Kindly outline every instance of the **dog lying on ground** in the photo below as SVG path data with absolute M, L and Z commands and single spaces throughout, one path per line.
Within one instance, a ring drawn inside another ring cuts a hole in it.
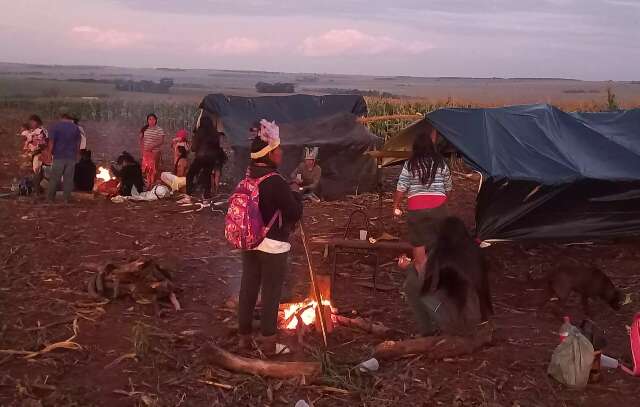
M 441 222 L 437 240 L 435 244 L 429 251 L 425 274 L 426 276 L 422 290 L 423 294 L 433 293 L 439 291 L 443 293 L 455 303 L 460 314 L 479 314 L 483 322 L 488 320 L 489 316 L 493 314 L 488 277 L 488 270 L 487 263 L 480 249 L 468 231 L 462 220 L 456 217 L 448 217 Z M 476 309 L 469 310 L 469 306 Z
M 591 311 L 589 305 L 589 299 L 601 299 L 615 310 L 619 310 L 624 299 L 621 291 L 617 289 L 611 281 L 598 267 L 591 265 L 583 265 L 575 263 L 562 263 L 547 274 L 541 281 L 546 284 L 546 294 L 545 303 L 554 296 L 558 297 L 559 301 L 560 307 L 564 308 L 569 297 L 572 292 L 578 293 L 581 297 L 582 308 L 586 315 L 591 316 Z

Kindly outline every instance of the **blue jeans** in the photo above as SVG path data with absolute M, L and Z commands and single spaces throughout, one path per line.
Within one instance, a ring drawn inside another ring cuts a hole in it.
M 54 158 L 51 169 L 51 174 L 48 186 L 48 201 L 54 201 L 60 180 L 63 179 L 63 197 L 65 202 L 69 202 L 74 185 L 74 174 L 76 161 L 73 159 L 56 159 Z

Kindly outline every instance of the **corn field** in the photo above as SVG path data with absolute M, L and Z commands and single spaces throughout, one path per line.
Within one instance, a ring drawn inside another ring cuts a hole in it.
M 145 102 L 115 99 L 93 99 L 89 100 L 74 98 L 26 99 L 0 99 L 0 108 L 7 108 L 36 113 L 45 119 L 54 119 L 62 112 L 68 112 L 78 116 L 80 120 L 103 121 L 122 121 L 136 123 L 144 123 L 147 114 L 152 112 L 158 115 L 163 127 L 168 130 L 176 130 L 182 128 L 189 129 L 193 128 L 198 112 L 198 106 L 194 103 Z M 406 114 L 419 114 L 424 115 L 439 108 L 452 107 L 489 107 L 499 105 L 495 104 L 469 102 L 450 99 L 438 101 L 415 99 L 397 99 L 374 97 L 365 97 L 369 111 L 369 116 L 397 115 Z M 411 123 L 411 119 L 402 119 L 373 122 L 367 124 L 368 128 L 375 134 L 386 139 Z M 569 111 L 600 111 L 607 110 L 606 103 L 599 103 L 594 101 L 560 105 L 559 108 Z

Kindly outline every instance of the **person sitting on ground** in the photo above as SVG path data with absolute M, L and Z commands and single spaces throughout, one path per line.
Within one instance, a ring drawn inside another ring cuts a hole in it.
M 29 126 L 29 131 L 27 143 L 27 150 L 33 154 L 37 150 L 44 145 L 48 144 L 48 133 L 46 129 L 44 129 L 42 120 L 39 116 L 34 114 L 30 116 L 28 120 Z
M 161 180 L 170 187 L 174 192 L 186 187 L 186 178 L 189 168 L 188 153 L 185 147 L 179 146 L 177 150 L 179 154 L 174 165 L 174 172 L 165 172 L 161 173 Z
M 282 176 L 277 173 L 277 168 L 282 162 L 282 151 L 280 147 L 279 130 L 276 124 L 263 119 L 257 136 L 251 144 L 251 163 L 249 167 L 248 177 L 252 179 L 264 178 L 258 186 L 260 215 L 265 226 L 274 219 L 272 226 L 268 231 L 266 237 L 255 250 L 242 250 L 242 273 L 239 297 L 239 309 L 238 316 L 240 340 L 239 344 L 242 349 L 251 344 L 252 327 L 254 320 L 254 314 L 258 293 L 261 292 L 262 312 L 260 318 L 263 350 L 267 354 L 274 354 L 276 343 L 278 311 L 284 280 L 288 270 L 288 254 L 291 248 L 289 237 L 296 224 L 301 218 L 303 209 L 300 193 L 291 190 Z M 279 213 L 279 220 L 274 220 Z
M 180 156 L 179 147 L 183 147 L 187 152 L 189 149 L 188 142 L 187 137 L 188 139 L 188 133 L 186 129 L 181 129 L 176 132 L 176 136 L 172 140 L 171 144 L 173 155 L 173 163 L 175 164 L 178 160 Z
M 116 164 L 112 166 L 111 170 L 114 175 L 119 181 L 118 194 L 124 196 L 131 196 L 133 188 L 139 193 L 143 192 L 144 185 L 144 181 L 140 165 L 128 152 L 124 151 L 118 158 Z
M 298 166 L 291 175 L 292 184 L 293 184 L 300 188 L 305 199 L 309 199 L 315 202 L 320 202 L 319 189 L 322 172 L 321 168 L 317 163 L 318 147 L 305 147 L 305 154 L 304 161 L 298 165 Z
M 95 164 L 92 160 L 92 155 L 91 150 L 83 149 L 80 152 L 80 161 L 76 164 L 74 178 L 75 190 L 83 192 L 89 192 L 93 191 L 96 175 L 97 168 Z
M 48 194 L 47 198 L 49 202 L 54 202 L 59 183 L 63 180 L 63 196 L 65 203 L 69 203 L 74 184 L 74 178 L 75 166 L 79 152 L 79 148 L 81 140 L 80 131 L 77 126 L 73 123 L 73 117 L 65 113 L 61 115 L 61 120 L 52 126 L 50 132 L 50 137 L 51 149 L 53 160 L 51 171 L 51 175 L 48 186 Z
M 404 195 L 408 193 L 407 214 L 407 220 L 410 242 L 413 247 L 413 257 L 418 274 L 423 272 L 427 261 L 427 251 L 433 244 L 437 236 L 439 222 L 447 216 L 446 204 L 449 194 L 452 189 L 452 180 L 450 172 L 444 158 L 437 150 L 435 146 L 437 133 L 434 128 L 431 133 L 418 134 L 415 138 L 410 159 L 406 161 L 399 177 L 394 197 L 393 216 L 398 219 L 402 214 L 400 204 Z

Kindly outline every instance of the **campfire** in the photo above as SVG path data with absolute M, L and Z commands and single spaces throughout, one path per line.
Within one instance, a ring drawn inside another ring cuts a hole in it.
M 110 172 L 107 168 L 100 166 L 98 169 L 98 174 L 97 172 L 96 178 L 101 180 L 105 182 L 109 181 L 112 177 Z
M 307 300 L 303 302 L 297 303 L 284 304 L 283 315 L 283 320 L 286 325 L 286 329 L 293 330 L 297 328 L 299 321 L 308 326 L 315 323 L 317 312 L 316 308 L 318 304 L 315 300 Z M 322 305 L 334 311 L 329 300 L 322 300 Z

